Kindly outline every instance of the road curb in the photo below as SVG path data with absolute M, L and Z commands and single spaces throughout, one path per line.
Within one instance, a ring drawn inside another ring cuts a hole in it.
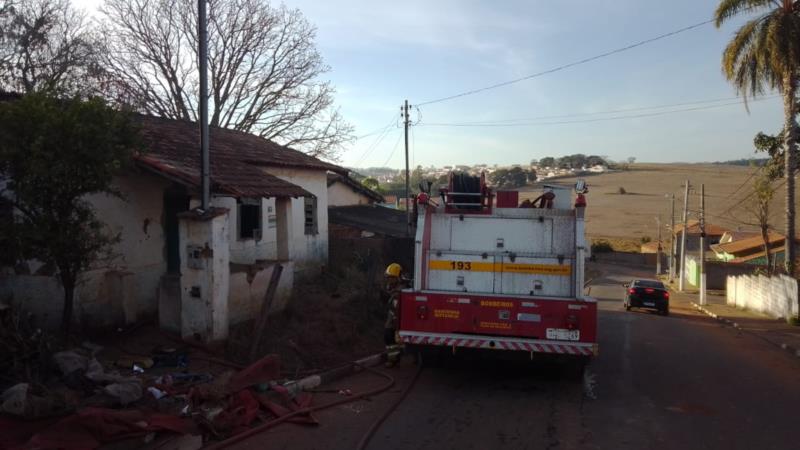
M 696 303 L 691 301 L 692 306 L 699 311 L 715 319 L 740 331 L 746 332 L 757 336 L 794 356 L 800 358 L 800 350 L 792 346 L 785 343 L 778 343 L 758 335 L 741 327 L 738 323 L 719 315 Z
M 328 370 L 319 374 L 313 375 L 297 380 L 287 382 L 284 386 L 287 390 L 290 396 L 295 396 L 302 391 L 312 389 L 361 371 L 366 367 L 373 367 L 380 364 L 384 358 L 384 353 L 378 353 L 355 361 L 346 365 Z

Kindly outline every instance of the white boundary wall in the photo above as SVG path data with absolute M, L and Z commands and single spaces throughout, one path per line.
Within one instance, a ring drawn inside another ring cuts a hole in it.
M 761 275 L 742 275 L 738 276 L 728 276 L 726 293 L 728 305 L 758 311 L 777 318 L 784 318 L 798 315 L 798 287 L 797 280 L 784 275 L 769 277 Z

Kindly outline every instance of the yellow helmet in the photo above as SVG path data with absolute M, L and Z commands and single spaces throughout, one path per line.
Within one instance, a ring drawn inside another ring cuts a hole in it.
M 387 276 L 400 277 L 402 271 L 402 267 L 398 264 L 397 263 L 393 263 L 386 267 L 385 274 Z

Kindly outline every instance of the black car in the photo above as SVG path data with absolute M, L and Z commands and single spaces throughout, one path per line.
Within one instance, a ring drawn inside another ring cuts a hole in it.
M 625 309 L 629 311 L 632 307 L 653 309 L 657 310 L 661 315 L 669 315 L 669 292 L 665 287 L 662 282 L 656 280 L 640 279 L 635 279 L 629 283 L 622 285 L 627 289 L 623 300 Z

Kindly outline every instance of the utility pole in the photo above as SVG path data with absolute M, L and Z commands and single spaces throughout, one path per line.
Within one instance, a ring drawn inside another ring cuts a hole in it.
M 700 235 L 700 292 L 699 299 L 700 305 L 707 305 L 706 290 L 706 280 L 705 247 L 706 239 L 704 213 L 705 203 L 704 184 L 701 184 L 700 201 L 700 215 L 699 219 Z
M 685 288 L 685 265 L 687 232 L 688 212 L 688 207 L 689 181 L 687 178 L 685 186 L 684 206 L 682 220 L 683 225 L 681 233 L 681 246 L 679 266 L 678 265 L 679 273 L 679 291 L 683 291 Z
M 405 144 L 405 199 L 407 222 L 407 236 L 411 237 L 411 231 L 412 221 L 410 199 L 410 183 L 409 160 L 409 143 L 408 139 L 409 129 L 409 107 L 408 100 L 405 100 L 403 109 Z
M 658 233 L 657 239 L 656 268 L 656 275 L 657 277 L 661 275 L 661 256 L 662 252 L 661 237 L 661 219 L 659 215 L 656 218 Z
M 671 195 L 671 204 L 670 227 L 670 241 L 669 264 L 669 280 L 671 284 L 674 280 L 675 276 L 676 254 L 676 246 L 677 244 L 675 238 L 675 195 L 673 192 Z
M 198 12 L 199 62 L 198 60 L 200 92 L 199 106 L 201 161 L 201 181 L 202 197 L 201 202 L 203 211 L 207 211 L 210 206 L 210 166 L 209 143 L 208 106 L 207 52 L 208 39 L 207 34 L 207 25 L 206 0 L 198 0 Z

